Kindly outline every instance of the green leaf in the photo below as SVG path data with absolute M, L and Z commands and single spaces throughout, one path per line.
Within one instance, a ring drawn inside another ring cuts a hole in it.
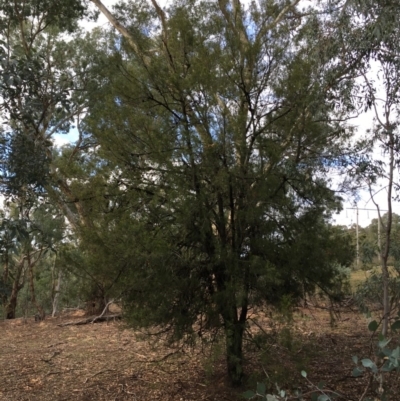
M 398 346 L 392 351 L 391 356 L 392 358 L 399 359 L 400 357 L 400 347 Z
M 266 400 L 269 401 L 279 401 L 277 397 L 273 395 L 268 394 L 266 397 Z
M 383 349 L 384 348 L 388 345 L 391 340 L 392 339 L 384 339 L 378 342 L 378 344 L 379 348 Z
M 303 370 L 302 369 L 301 374 L 305 379 L 307 376 L 307 372 Z
M 353 363 L 354 362 L 357 366 L 358 362 L 358 357 L 356 356 L 352 356 Z
M 368 326 L 368 330 L 372 332 L 374 332 L 378 329 L 379 325 L 376 320 L 374 320 L 370 322 Z
M 384 372 L 389 372 L 393 370 L 393 367 L 389 361 L 386 361 L 382 367 L 381 366 L 381 371 Z
M 330 400 L 330 396 L 329 398 L 326 394 L 320 394 L 317 400 L 318 401 L 328 401 Z
M 311 401 L 317 401 L 318 399 L 319 393 L 315 392 L 316 393 L 312 393 L 311 396 Z
M 256 395 L 254 391 L 248 390 L 242 394 L 245 399 L 252 399 Z
M 391 326 L 391 330 L 395 331 L 400 330 L 400 320 L 396 320 Z
M 363 374 L 363 370 L 357 367 L 353 369 L 352 373 L 353 377 L 358 377 L 362 375 Z
M 266 393 L 266 387 L 265 383 L 261 382 L 262 383 L 257 383 L 257 394 L 262 395 L 264 396 Z
M 363 366 L 369 368 L 375 373 L 377 373 L 377 367 L 375 363 L 371 360 L 367 358 L 366 359 L 362 359 L 361 362 Z

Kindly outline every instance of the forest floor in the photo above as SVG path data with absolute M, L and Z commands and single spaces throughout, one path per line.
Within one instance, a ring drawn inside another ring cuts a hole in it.
M 122 322 L 115 322 L 59 327 L 59 323 L 83 319 L 78 315 L 49 318 L 42 322 L 19 319 L 0 322 L 0 401 L 55 401 L 68 400 L 123 401 L 128 400 L 147 401 L 157 400 L 170 401 L 233 401 L 241 399 L 243 391 L 255 388 L 257 381 L 264 381 L 270 388 L 275 388 L 275 382 L 290 391 L 300 387 L 304 393 L 311 389 L 308 379 L 315 384 L 324 381 L 327 388 L 339 392 L 344 400 L 359 400 L 367 384 L 368 377 L 353 378 L 351 373 L 354 366 L 351 357 L 356 354 L 360 359 L 371 355 L 371 336 L 367 329 L 367 320 L 353 308 L 343 306 L 332 323 L 328 305 L 321 303 L 318 307 L 312 306 L 297 309 L 290 323 L 273 315 L 262 317 L 258 312 L 256 323 L 252 325 L 253 339 L 258 346 L 253 343 L 246 344 L 246 370 L 248 376 L 242 389 L 233 389 L 229 387 L 226 377 L 222 342 L 215 347 L 171 348 L 161 343 L 152 343 L 140 337 L 138 333 L 126 328 Z M 399 400 L 400 384 L 399 376 L 394 375 L 389 378 L 392 395 L 389 400 Z M 307 380 L 300 375 L 301 370 L 307 371 Z M 265 332 L 256 333 L 260 326 Z

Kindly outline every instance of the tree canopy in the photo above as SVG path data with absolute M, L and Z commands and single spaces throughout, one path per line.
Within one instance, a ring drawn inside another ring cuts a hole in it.
M 5 125 L 1 139 L 2 193 L 26 209 L 39 208 L 50 202 L 49 216 L 63 215 L 68 223 L 59 239 L 64 251 L 62 262 L 73 267 L 69 272 L 80 278 L 87 300 L 121 299 L 126 320 L 135 327 L 159 327 L 173 340 L 193 341 L 211 331 L 221 331 L 225 337 L 228 374 L 234 385 L 243 379 L 243 343 L 250 311 L 262 305 L 278 305 L 284 297 L 294 302 L 320 288 L 331 296 L 337 285 L 338 266 L 351 266 L 354 249 L 347 232 L 329 223 L 330 216 L 341 208 L 341 196 L 332 188 L 331 173 L 344 169 L 360 172 L 360 147 L 351 151 L 354 129 L 346 121 L 362 107 L 370 107 L 371 93 L 365 90 L 360 98 L 358 77 L 366 71 L 372 57 L 383 57 L 382 37 L 389 31 L 391 5 L 378 1 L 368 12 L 366 2 L 326 1 L 304 8 L 298 0 L 288 2 L 259 0 L 247 3 L 236 0 L 180 0 L 162 8 L 155 0 L 120 2 L 111 13 L 99 0 L 91 1 L 109 20 L 113 29 L 96 29 L 86 34 L 78 28 L 78 20 L 93 16 L 84 2 L 0 1 L 6 21 L 0 26 L 2 61 L 0 94 Z M 56 150 L 51 141 L 54 134 L 74 129 L 80 134 L 77 142 Z M 4 274 L 0 288 L 8 288 Z
M 111 35 L 107 51 L 108 67 L 102 70 L 101 102 L 94 102 L 85 119 L 85 128 L 97 140 L 96 155 L 113 166 L 102 196 L 106 199 L 98 213 L 97 233 L 101 239 L 99 252 L 107 253 L 108 235 L 117 235 L 121 248 L 117 262 L 126 276 L 122 291 L 126 314 L 133 324 L 166 326 L 174 338 L 191 338 L 196 329 L 201 336 L 206 329 L 223 329 L 226 338 L 228 371 L 233 383 L 242 379 L 242 345 L 249 309 L 262 302 L 277 303 L 284 294 L 295 299 L 315 289 L 316 285 L 329 287 L 339 255 L 334 252 L 327 222 L 331 213 L 340 207 L 340 200 L 330 188 L 325 173 L 340 157 L 349 133 L 339 119 L 348 112 L 351 81 L 347 79 L 348 69 L 338 61 L 338 43 L 329 43 L 328 25 L 315 9 L 303 14 L 294 5 L 290 7 L 262 1 L 245 7 L 239 2 L 176 2 L 163 11 L 155 2 L 122 4 L 116 8 L 115 20 L 127 27 L 122 39 Z

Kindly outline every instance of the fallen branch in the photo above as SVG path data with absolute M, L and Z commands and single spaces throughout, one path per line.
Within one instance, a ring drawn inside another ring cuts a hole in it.
M 84 311 L 84 309 L 79 307 L 66 307 L 68 308 L 63 308 L 62 311 L 64 313 L 68 313 L 78 311 Z
M 102 312 L 100 315 L 93 318 L 88 318 L 81 320 L 77 322 L 69 322 L 58 324 L 59 327 L 61 327 L 73 325 L 82 325 L 92 323 L 102 322 L 112 320 L 121 319 L 122 315 L 121 314 L 117 314 L 109 315 L 104 316 L 109 307 L 113 302 L 114 304 L 114 300 L 112 300 L 107 303 Z
M 100 316 L 93 318 L 88 318 L 74 322 L 74 321 L 58 324 L 59 327 L 62 327 L 74 325 L 83 325 L 92 323 L 96 323 L 113 320 L 119 320 L 123 317 L 122 316 L 121 314 L 114 314 L 112 315 Z
M 106 311 L 108 311 L 109 306 L 113 303 L 114 303 L 114 300 L 113 299 L 109 301 L 104 308 L 102 312 L 99 316 L 94 318 L 92 321 L 92 323 L 94 323 L 98 320 L 102 318 L 103 318 L 104 315 Z

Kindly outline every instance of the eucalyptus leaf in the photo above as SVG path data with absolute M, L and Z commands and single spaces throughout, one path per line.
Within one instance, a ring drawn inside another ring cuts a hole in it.
M 375 320 L 374 320 L 370 322 L 368 326 L 368 330 L 374 332 L 378 329 L 379 326 L 377 321 Z

